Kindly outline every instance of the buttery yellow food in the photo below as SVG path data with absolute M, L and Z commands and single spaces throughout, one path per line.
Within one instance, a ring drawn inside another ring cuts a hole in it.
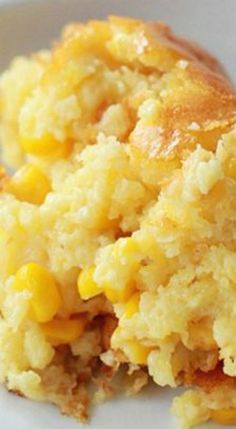
M 160 386 L 192 386 L 183 395 L 175 399 L 172 407 L 184 429 L 211 419 L 221 424 L 236 425 L 236 94 L 216 61 L 198 47 L 177 37 L 163 24 L 113 17 L 106 21 L 93 21 L 67 26 L 61 40 L 51 51 L 42 51 L 28 58 L 18 57 L 0 79 L 1 142 L 3 163 L 16 169 L 11 178 L 1 168 L 0 175 L 0 379 L 10 390 L 31 398 L 50 401 L 58 405 L 63 412 L 85 421 L 90 400 L 87 387 L 92 378 L 98 387 L 93 400 L 99 402 L 114 391 L 113 377 L 120 365 L 127 365 L 127 379 L 133 380 L 132 393 L 138 391 L 147 381 L 147 373 Z

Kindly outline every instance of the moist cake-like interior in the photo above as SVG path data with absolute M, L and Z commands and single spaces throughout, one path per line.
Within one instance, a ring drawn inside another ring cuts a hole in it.
M 184 395 L 174 400 L 173 409 L 184 428 L 212 419 L 223 424 L 236 423 L 236 344 L 235 337 L 236 315 L 236 133 L 235 125 L 236 95 L 217 62 L 200 48 L 177 37 L 163 23 L 145 23 L 138 20 L 113 17 L 106 21 L 69 25 L 52 51 L 42 51 L 28 58 L 18 57 L 0 79 L 0 131 L 3 162 L 17 170 L 11 178 L 4 170 L 0 170 L 0 312 L 0 379 L 10 390 L 34 399 L 51 401 L 59 406 L 64 413 L 86 420 L 91 395 L 87 387 L 92 379 L 98 389 L 93 396 L 97 402 L 111 395 L 115 388 L 112 380 L 121 365 L 125 364 L 127 391 L 135 393 L 145 385 L 149 374 L 159 386 L 193 386 Z

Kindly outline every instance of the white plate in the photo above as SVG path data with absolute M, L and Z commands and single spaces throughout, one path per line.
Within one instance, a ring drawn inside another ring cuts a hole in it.
M 68 0 L 14 1 L 0 0 L 0 68 L 4 68 L 14 55 L 27 52 L 48 46 L 50 39 L 57 36 L 63 24 L 68 21 L 83 20 L 91 18 L 100 18 L 110 14 L 137 16 L 148 19 L 160 19 L 166 21 L 179 33 L 196 40 L 204 45 L 219 57 L 225 65 L 227 70 L 236 83 L 235 30 L 236 0 L 230 0 L 123 0 Z M 168 410 L 174 393 L 169 390 L 156 388 L 147 390 L 134 399 L 120 398 L 96 408 L 93 413 L 92 421 L 87 427 L 94 429 L 173 429 L 178 427 L 176 422 L 170 415 Z M 61 416 L 55 407 L 49 405 L 36 403 L 9 394 L 2 388 L 0 392 L 0 429 L 77 429 L 83 427 L 72 419 Z M 227 429 L 212 424 L 201 426 L 206 429 Z

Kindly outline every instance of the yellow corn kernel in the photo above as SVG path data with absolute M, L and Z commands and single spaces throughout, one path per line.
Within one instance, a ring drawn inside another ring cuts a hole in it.
M 215 422 L 224 425 L 235 426 L 236 424 L 236 408 L 231 408 L 227 409 L 211 410 L 211 419 Z
M 127 301 L 134 292 L 135 290 L 135 284 L 132 282 L 127 283 L 127 284 L 122 286 L 122 288 L 113 287 L 113 285 L 111 284 L 105 284 L 103 288 L 101 289 L 104 291 L 105 295 L 109 301 L 114 304 L 119 302 L 122 303 Z
M 21 136 L 21 143 L 23 148 L 25 152 L 38 156 L 48 157 L 63 158 L 67 157 L 70 152 L 72 147 L 72 143 L 68 140 L 61 142 L 55 139 L 52 135 L 48 133 L 38 138 L 35 137 Z
M 127 302 L 132 295 L 135 291 L 135 283 L 132 278 L 133 278 L 133 272 L 135 272 L 139 264 L 139 247 L 136 241 L 131 237 L 126 238 L 121 238 L 114 246 L 112 256 L 115 262 L 116 263 L 123 264 L 122 260 L 129 265 L 130 277 L 129 281 L 121 284 L 105 283 L 102 288 L 106 296 L 112 303 L 123 302 Z
M 138 312 L 139 308 L 140 296 L 140 292 L 135 292 L 124 306 L 124 312 L 122 316 L 122 319 L 128 319 Z
M 139 265 L 140 257 L 140 250 L 138 244 L 132 237 L 126 238 L 121 238 L 114 244 L 110 254 L 111 262 L 115 266 L 115 270 L 118 271 L 120 266 L 122 271 L 124 267 L 125 278 L 120 281 L 112 282 L 105 280 L 104 284 L 100 285 L 101 290 L 103 291 L 107 298 L 109 300 L 113 303 L 122 302 L 120 303 L 127 302 L 132 295 L 135 291 L 134 275 Z
M 74 341 L 80 337 L 83 333 L 85 328 L 86 323 L 86 319 L 83 315 L 80 318 L 71 320 L 52 320 L 47 323 L 42 324 L 41 327 L 48 341 L 54 346 L 62 344 L 68 344 Z
M 77 284 L 78 286 L 78 290 L 81 298 L 85 300 L 89 299 L 103 292 L 101 290 L 93 279 L 94 267 L 90 267 L 90 268 L 82 270 L 80 274 L 79 275 Z
M 55 315 L 58 311 L 61 305 L 61 298 L 55 281 L 52 274 L 39 264 L 33 262 L 22 266 L 16 273 L 13 283 L 13 288 L 17 291 L 29 291 L 31 295 L 30 302 L 30 311 L 29 316 L 35 321 L 43 323 L 52 320 Z
M 138 264 L 137 257 L 140 251 L 139 249 L 139 245 L 136 240 L 132 237 L 128 237 L 126 238 L 121 238 L 115 243 L 113 252 L 114 258 L 120 259 L 121 258 L 130 258 L 131 260 L 135 265 Z
M 229 177 L 235 180 L 236 180 L 236 157 L 231 157 L 228 161 L 226 167 L 226 169 L 225 174 Z
M 9 181 L 6 186 L 5 190 L 15 195 L 18 200 L 22 201 L 26 201 L 35 204 L 42 204 L 47 194 L 51 189 L 49 180 L 44 174 L 37 166 L 28 164 L 19 169 Z
M 130 362 L 134 364 L 141 365 L 146 365 L 148 356 L 151 350 L 150 348 L 143 345 L 138 342 L 138 340 L 129 340 L 128 343 L 123 346 L 123 349 L 125 354 Z
M 147 360 L 148 356 L 152 349 L 143 345 L 136 339 L 131 340 L 126 338 L 126 331 L 119 326 L 118 326 L 113 333 L 111 339 L 111 347 L 116 350 L 117 349 L 121 349 L 125 354 L 129 362 L 139 365 L 143 365 L 147 364 Z

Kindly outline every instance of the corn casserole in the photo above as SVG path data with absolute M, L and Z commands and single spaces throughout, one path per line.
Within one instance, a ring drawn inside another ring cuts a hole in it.
M 53 402 L 64 413 L 84 421 L 88 418 L 89 404 L 101 402 L 120 389 L 129 394 L 136 393 L 145 386 L 151 377 L 158 386 L 189 386 L 186 392 L 174 400 L 172 410 L 185 429 L 211 419 L 218 423 L 236 425 L 236 219 L 236 92 L 216 60 L 196 45 L 178 37 L 163 23 L 147 23 L 135 19 L 111 17 L 106 21 L 69 24 L 51 50 L 40 51 L 28 57 L 17 57 L 0 77 L 0 134 L 3 165 L 0 170 L 0 314 L 0 380 L 11 391 L 33 399 Z M 11 175 L 6 172 L 5 166 L 15 170 Z M 121 383 L 115 380 L 123 372 Z

